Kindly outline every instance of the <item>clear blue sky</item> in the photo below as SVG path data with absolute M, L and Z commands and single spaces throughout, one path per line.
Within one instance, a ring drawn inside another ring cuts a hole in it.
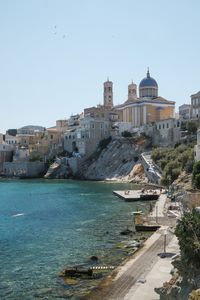
M 145 0 L 141 1 L 129 0 L 6 0 L 0 0 L 0 133 L 8 128 L 18 128 L 22 126 L 31 124 L 42 125 L 47 127 L 55 124 L 56 119 L 67 118 L 73 113 L 81 112 L 86 107 L 92 106 L 102 102 L 102 85 L 108 75 L 114 86 L 114 104 L 123 103 L 127 97 L 127 85 L 133 80 L 137 85 L 146 74 L 149 65 L 151 76 L 157 80 L 159 87 L 159 95 L 174 101 L 179 105 L 190 102 L 190 95 L 200 90 L 200 17 L 200 0 Z

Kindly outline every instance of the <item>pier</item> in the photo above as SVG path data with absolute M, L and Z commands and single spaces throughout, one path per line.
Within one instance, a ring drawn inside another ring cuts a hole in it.
M 117 191 L 113 191 L 113 194 L 123 199 L 128 202 L 135 201 L 147 201 L 158 200 L 158 199 L 160 195 L 160 190 L 156 189 L 158 190 L 144 190 L 146 191 L 140 190 L 133 190 Z

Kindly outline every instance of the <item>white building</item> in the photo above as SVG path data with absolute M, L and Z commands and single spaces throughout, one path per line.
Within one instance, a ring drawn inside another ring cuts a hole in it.
M 174 118 L 169 118 L 169 119 L 157 121 L 155 124 L 156 129 L 156 133 L 153 134 L 153 140 L 159 144 L 161 146 L 170 146 L 180 141 L 181 135 L 181 129 L 180 131 L 181 124 L 180 120 L 178 120 Z
M 191 118 L 196 119 L 200 118 L 200 90 L 198 93 L 191 95 Z
M 67 131 L 64 135 L 64 149 L 69 152 L 78 152 L 82 155 L 87 155 L 87 156 L 93 153 L 97 147 L 100 141 L 101 140 L 110 136 L 110 122 L 105 120 L 90 118 L 92 117 L 87 117 L 80 120 L 80 126 L 75 128 L 69 129 Z
M 196 163 L 198 161 L 200 161 L 200 129 L 198 129 L 197 134 L 197 145 L 195 145 L 194 149 L 195 155 L 195 159 Z
M 5 138 L 5 143 L 12 146 L 13 150 L 18 144 L 18 140 L 19 141 L 17 136 L 13 136 L 6 133 Z
M 112 127 L 116 130 L 117 134 L 117 135 L 122 136 L 122 133 L 126 131 L 130 132 L 131 133 L 135 132 L 135 128 L 134 128 L 132 123 L 128 122 L 117 122 L 113 124 Z
M 191 105 L 189 104 L 184 104 L 180 106 L 179 107 L 179 115 L 180 119 L 186 120 L 190 119 L 191 111 Z

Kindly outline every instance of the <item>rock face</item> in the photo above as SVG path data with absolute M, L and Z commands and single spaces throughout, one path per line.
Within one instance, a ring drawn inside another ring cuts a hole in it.
M 81 178 L 92 180 L 113 180 L 139 182 L 147 182 L 144 172 L 143 167 L 138 163 L 136 164 L 137 161 L 141 152 L 141 146 L 135 145 L 132 140 L 126 139 L 116 139 L 111 141 L 106 148 L 102 150 L 100 154 L 92 157 L 83 163 L 79 174 Z
M 65 162 L 59 161 L 61 162 L 54 162 L 49 168 L 47 172 L 44 177 L 44 178 L 49 179 L 53 178 L 56 179 L 65 179 L 73 177 L 73 173 L 71 168 L 69 164 Z

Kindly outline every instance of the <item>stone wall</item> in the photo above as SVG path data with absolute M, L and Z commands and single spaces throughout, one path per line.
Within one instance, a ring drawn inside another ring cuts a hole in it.
M 12 160 L 13 152 L 14 151 L 0 151 L 0 173 L 3 172 L 3 166 L 4 162 L 8 162 Z
M 23 177 L 27 178 L 38 177 L 42 176 L 45 171 L 45 164 L 42 162 L 5 162 L 3 165 L 3 172 L 5 176 L 12 177 L 12 176 L 19 177 Z

